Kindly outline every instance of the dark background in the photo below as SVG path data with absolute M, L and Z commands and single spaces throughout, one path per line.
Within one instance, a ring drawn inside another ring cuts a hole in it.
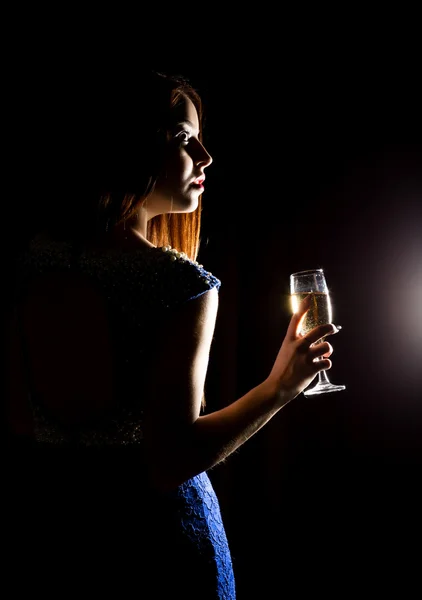
M 370 35 L 371 44 L 363 47 L 360 31 L 339 46 L 341 31 L 334 41 L 316 32 L 312 38 L 296 37 L 290 45 L 279 37 L 289 29 L 288 22 L 276 33 L 260 29 L 268 44 L 258 45 L 254 31 L 236 40 L 236 31 L 222 49 L 217 25 L 207 40 L 185 41 L 193 23 L 177 29 L 179 44 L 152 58 L 151 67 L 189 77 L 203 97 L 206 111 L 205 144 L 215 160 L 207 171 L 200 261 L 222 280 L 219 311 L 206 390 L 208 410 L 223 407 L 263 380 L 270 370 L 289 321 L 289 273 L 315 267 L 324 268 L 332 295 L 335 322 L 344 328 L 332 341 L 335 350 L 330 380 L 347 385 L 344 392 L 307 399 L 301 395 L 233 455 L 210 473 L 219 496 L 234 561 L 239 597 L 266 599 L 299 595 L 306 589 L 322 595 L 333 592 L 339 597 L 365 585 L 368 592 L 399 582 L 400 591 L 420 570 L 420 477 L 422 460 L 422 133 L 419 48 L 413 34 L 402 29 L 399 40 L 393 28 L 383 40 Z M 24 93 L 37 93 L 36 61 L 53 60 L 58 48 L 35 35 L 11 73 L 20 86 L 30 72 L 33 84 Z M 68 57 L 81 51 L 74 31 L 61 50 Z M 30 197 L 15 205 L 9 225 L 15 226 Z M 154 47 L 150 41 L 141 39 L 131 59 Z M 5 124 L 13 138 L 13 122 L 4 114 Z M 62 32 L 56 24 L 54 43 Z M 95 47 L 99 55 L 107 43 Z M 205 57 L 207 47 L 213 57 Z

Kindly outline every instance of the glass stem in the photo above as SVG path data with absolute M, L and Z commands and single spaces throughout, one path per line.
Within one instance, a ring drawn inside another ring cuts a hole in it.
M 319 383 L 322 384 L 330 383 L 326 373 L 326 370 L 323 370 L 318 373 L 319 379 Z

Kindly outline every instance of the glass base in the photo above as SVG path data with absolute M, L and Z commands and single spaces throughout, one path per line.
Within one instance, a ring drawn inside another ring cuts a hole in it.
M 336 385 L 329 383 L 324 383 L 322 384 L 318 384 L 312 388 L 306 389 L 303 393 L 305 396 L 322 394 L 327 393 L 341 391 L 346 389 L 346 385 Z

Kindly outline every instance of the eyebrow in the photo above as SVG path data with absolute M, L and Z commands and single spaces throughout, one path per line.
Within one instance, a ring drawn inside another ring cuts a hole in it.
M 195 129 L 195 128 L 194 124 L 190 121 L 186 119 L 187 120 L 182 120 L 176 123 L 175 122 L 175 127 L 186 125 L 187 125 L 193 129 Z

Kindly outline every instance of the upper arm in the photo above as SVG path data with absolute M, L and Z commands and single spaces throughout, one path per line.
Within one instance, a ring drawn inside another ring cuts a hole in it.
M 218 289 L 212 288 L 196 298 L 187 302 L 172 313 L 160 329 L 154 347 L 146 397 L 145 416 L 146 437 L 150 436 L 159 444 L 169 438 L 182 427 L 190 425 L 199 417 L 209 359 L 210 350 L 214 333 L 218 306 Z

